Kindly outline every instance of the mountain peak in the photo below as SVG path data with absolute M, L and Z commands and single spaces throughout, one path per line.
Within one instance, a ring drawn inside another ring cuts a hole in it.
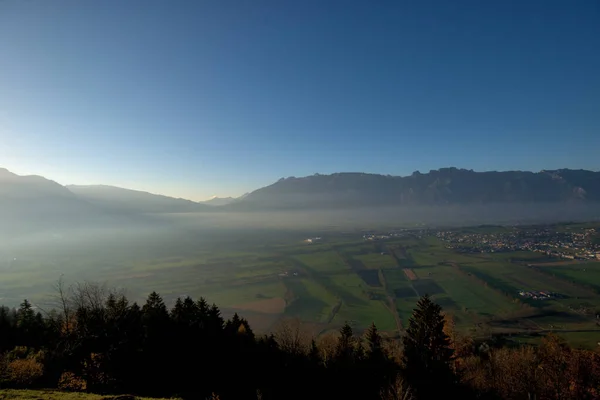
M 214 196 L 207 200 L 200 203 L 211 206 L 218 206 L 227 205 L 232 203 L 236 201 L 236 199 L 232 197 L 222 197 Z

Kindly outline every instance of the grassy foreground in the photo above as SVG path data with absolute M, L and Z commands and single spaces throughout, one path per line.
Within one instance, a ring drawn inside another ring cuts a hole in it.
M 71 392 L 63 392 L 52 390 L 19 390 L 5 389 L 0 391 L 0 400 L 80 400 L 101 400 L 105 399 L 108 400 L 119 396 L 108 395 L 108 396 L 92 394 Z M 162 400 L 154 398 L 152 399 L 148 398 L 134 397 L 138 400 Z

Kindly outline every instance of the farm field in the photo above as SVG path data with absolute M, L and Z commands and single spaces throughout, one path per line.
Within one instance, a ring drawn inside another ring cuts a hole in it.
M 161 244 L 153 242 L 149 248 L 140 245 L 136 254 L 129 254 L 122 247 L 110 252 L 74 253 L 68 257 L 55 257 L 47 251 L 35 256 L 19 255 L 1 271 L 0 302 L 12 302 L 12 306 L 27 298 L 40 305 L 52 292 L 52 285 L 62 273 L 68 279 L 78 271 L 77 278 L 105 282 L 110 287 L 122 288 L 131 299 L 141 303 L 152 289 L 160 293 L 169 306 L 181 296 L 203 297 L 210 303 L 217 303 L 226 318 L 236 312 L 247 318 L 256 332 L 268 332 L 283 318 L 297 317 L 314 328 L 316 334 L 338 328 L 347 321 L 359 332 L 375 321 L 379 329 L 393 335 L 401 334 L 420 296 L 427 294 L 455 319 L 457 328 L 476 336 L 491 333 L 521 335 L 527 340 L 529 334 L 552 330 L 563 333 L 577 344 L 590 346 L 596 343 L 600 334 L 595 318 L 600 311 L 600 262 L 568 262 L 553 260 L 543 255 L 526 251 L 498 253 L 460 253 L 449 248 L 432 232 L 408 233 L 382 240 L 365 240 L 360 232 L 313 232 L 243 236 L 235 240 L 229 237 L 200 245 L 186 238 L 187 243 Z M 542 291 L 558 293 L 560 297 L 544 300 L 524 299 L 518 291 Z M 323 236 L 323 241 L 308 243 L 304 238 Z
M 376 253 L 374 254 L 370 254 L 354 256 L 353 258 L 357 259 L 364 264 L 366 268 L 371 269 L 381 269 L 394 268 L 398 266 L 395 261 L 388 253 Z
M 583 263 L 579 262 L 568 262 L 566 263 L 556 263 L 551 265 L 545 266 L 541 264 L 536 265 L 541 269 L 552 274 L 557 277 L 591 287 L 600 291 L 600 262 L 587 262 Z

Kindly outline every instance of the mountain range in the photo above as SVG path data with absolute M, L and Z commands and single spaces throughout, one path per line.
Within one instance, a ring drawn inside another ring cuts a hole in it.
M 152 213 L 192 212 L 199 211 L 207 211 L 211 206 L 184 199 L 171 197 L 140 191 L 105 185 L 70 185 L 65 187 L 76 196 L 81 199 L 93 205 L 106 210 L 117 210 L 127 212 Z
M 119 218 L 112 212 L 104 212 L 88 202 L 80 198 L 66 187 L 40 176 L 20 176 L 0 167 L 0 232 L 9 234 L 31 232 L 48 228 L 59 229 L 65 227 L 70 227 L 76 224 L 85 226 L 90 224 L 99 225 L 109 220 Z
M 371 207 L 450 206 L 471 206 L 493 204 L 553 204 L 573 207 L 584 204 L 600 204 L 600 172 L 564 169 L 535 172 L 520 171 L 484 172 L 454 168 L 444 168 L 426 173 L 415 172 L 407 177 L 359 173 L 336 173 L 328 175 L 315 174 L 311 176 L 283 178 L 272 184 L 237 198 L 214 198 L 205 202 L 197 202 L 111 186 L 64 186 L 40 176 L 20 176 L 0 168 L 0 219 L 14 221 L 27 217 L 42 220 L 86 219 L 92 216 L 155 213 L 175 213 L 196 212 L 347 209 Z
M 218 206 L 227 205 L 238 201 L 244 198 L 249 194 L 247 193 L 237 198 L 231 197 L 213 197 L 210 199 L 199 203 L 206 204 L 212 206 Z
M 600 202 L 600 172 L 564 169 L 538 172 L 513 171 L 499 172 L 476 172 L 472 170 L 453 168 L 444 168 L 426 173 L 415 172 L 406 177 L 360 173 L 337 173 L 329 175 L 316 175 L 298 178 L 283 178 L 269 186 L 254 191 L 247 195 L 244 200 L 228 206 L 233 209 L 274 209 L 347 208 L 377 206 L 452 205 L 476 205 L 502 203 L 522 203 L 526 204 Z

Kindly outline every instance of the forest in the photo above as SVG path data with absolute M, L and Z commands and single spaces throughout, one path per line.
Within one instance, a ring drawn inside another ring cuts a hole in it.
M 298 319 L 283 320 L 269 335 L 256 335 L 247 320 L 237 314 L 225 320 L 219 308 L 203 299 L 180 298 L 170 310 L 157 292 L 151 293 L 144 304 L 131 303 L 124 295 L 100 285 L 87 283 L 66 287 L 60 280 L 56 287 L 55 307 L 50 310 L 35 309 L 27 299 L 16 309 L 0 307 L 0 388 L 52 388 L 67 391 L 190 399 L 276 399 L 337 398 L 401 400 L 437 399 L 442 397 L 484 399 L 597 399 L 600 380 L 600 358 L 597 352 L 572 348 L 555 335 L 547 335 L 539 346 L 507 344 L 501 340 L 476 340 L 454 329 L 454 319 L 426 295 L 419 299 L 401 337 L 393 337 L 380 333 L 374 323 L 365 332 L 355 332 L 348 322 L 337 332 L 329 332 L 312 338 Z

